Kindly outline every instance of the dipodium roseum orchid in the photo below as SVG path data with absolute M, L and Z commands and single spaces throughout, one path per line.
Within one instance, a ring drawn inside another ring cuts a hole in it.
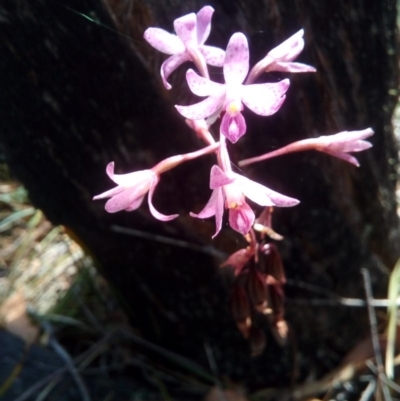
M 293 62 L 304 48 L 304 30 L 300 30 L 285 41 L 273 49 L 261 60 L 253 67 L 246 82 L 249 83 L 254 82 L 255 79 L 264 72 L 275 71 L 289 72 L 294 73 L 315 72 L 317 70 L 313 67 L 302 63 Z
M 223 72 L 225 84 L 216 83 L 207 78 L 200 76 L 190 68 L 186 75 L 188 84 L 192 92 L 199 96 L 209 96 L 204 100 L 191 106 L 175 106 L 184 117 L 194 120 L 204 119 L 224 111 L 225 113 L 221 121 L 220 132 L 234 144 L 246 131 L 246 123 L 242 113 L 243 103 L 256 114 L 264 116 L 272 115 L 281 107 L 290 83 L 288 79 L 275 83 L 270 83 L 242 85 L 249 71 L 249 51 L 246 37 L 241 33 L 235 33 L 231 38 L 227 47 L 223 67 Z
M 135 210 L 140 207 L 146 194 L 149 193 L 148 200 L 149 208 L 152 215 L 156 218 L 163 221 L 169 221 L 179 216 L 177 214 L 167 216 L 162 214 L 155 209 L 152 203 L 152 199 L 155 188 L 159 181 L 159 175 L 154 171 L 150 169 L 126 174 L 114 174 L 114 162 L 110 162 L 107 166 L 106 171 L 107 175 L 118 185 L 116 187 L 101 194 L 94 197 L 94 200 L 110 197 L 105 206 L 106 211 L 110 213 L 114 213 L 122 210 L 131 211 Z
M 229 222 L 231 227 L 235 230 L 244 235 L 248 233 L 255 220 L 255 216 L 253 211 L 246 201 L 245 197 L 262 206 L 273 206 L 288 207 L 296 205 L 299 201 L 276 192 L 258 183 L 231 171 L 225 173 L 219 166 L 215 165 L 211 168 L 210 179 L 210 187 L 213 191 L 210 199 L 202 211 L 199 214 L 191 213 L 191 217 L 204 218 L 215 216 L 216 224 L 216 231 L 213 238 L 218 234 L 222 227 L 223 213 L 226 207 L 229 211 Z
M 300 151 L 315 150 L 323 152 L 344 160 L 358 167 L 360 162 L 348 152 L 359 152 L 371 148 L 372 144 L 364 139 L 372 136 L 374 132 L 371 127 L 366 129 L 357 131 L 344 131 L 336 134 L 297 141 L 275 151 L 267 153 L 263 155 L 243 160 L 239 162 L 239 166 L 245 166 L 257 162 L 269 159 L 277 156 Z
M 161 75 L 164 85 L 167 89 L 171 89 L 171 85 L 167 81 L 171 73 L 186 61 L 193 61 L 202 75 L 208 76 L 208 71 L 205 63 L 215 66 L 221 67 L 224 59 L 224 51 L 218 48 L 204 45 L 210 33 L 211 27 L 211 20 L 214 10 L 211 6 L 205 6 L 196 14 L 192 13 L 179 18 L 174 21 L 174 28 L 177 35 L 172 34 L 160 28 L 149 28 L 145 31 L 144 36 L 148 43 L 161 52 L 171 55 L 161 66 Z
M 220 143 L 214 143 L 206 147 L 197 151 L 185 154 L 173 156 L 161 161 L 153 168 L 126 174 L 114 174 L 114 161 L 108 164 L 106 170 L 107 175 L 118 185 L 114 188 L 94 197 L 94 200 L 110 197 L 105 206 L 106 211 L 113 213 L 123 210 L 132 211 L 140 207 L 145 195 L 149 192 L 148 200 L 149 208 L 152 215 L 156 218 L 163 221 L 169 221 L 177 217 L 179 214 L 169 215 L 163 215 L 155 209 L 152 203 L 152 198 L 157 184 L 158 184 L 161 174 L 173 168 L 182 163 L 216 151 Z

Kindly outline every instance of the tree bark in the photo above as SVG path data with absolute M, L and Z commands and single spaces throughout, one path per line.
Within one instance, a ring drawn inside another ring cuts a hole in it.
M 211 344 L 219 374 L 244 384 L 249 390 L 289 385 L 297 362 L 296 380 L 301 381 L 313 370 L 322 375 L 340 362 L 342 356 L 368 332 L 367 311 L 298 304 L 298 298 L 310 300 L 331 293 L 346 297 L 364 297 L 360 267 L 371 271 L 376 296 L 384 296 L 388 275 L 400 253 L 400 238 L 395 198 L 397 151 L 390 124 L 398 90 L 395 0 L 364 2 L 300 0 L 257 2 L 257 7 L 238 1 L 215 0 L 212 33 L 208 43 L 224 48 L 233 32 L 243 31 L 249 40 L 252 65 L 275 46 L 303 27 L 307 46 L 298 60 L 317 67 L 317 74 L 290 74 L 291 84 L 285 103 L 276 115 L 264 118 L 245 112 L 249 132 L 236 145 L 230 147 L 235 161 L 280 147 L 295 140 L 373 126 L 373 148 L 356 156 L 362 165 L 359 169 L 323 154 L 294 154 L 249 167 L 244 174 L 273 189 L 302 201 L 296 208 L 275 210 L 275 229 L 286 237 L 279 245 L 288 276 L 286 315 L 291 331 L 290 346 L 278 347 L 263 316 L 257 318 L 267 337 L 268 346 L 262 356 L 253 360 L 229 313 L 228 300 L 232 274 L 218 267 L 223 258 L 218 255 L 236 250 L 244 241 L 226 225 L 216 241 L 211 240 L 215 222 L 190 219 L 189 211 L 199 212 L 210 195 L 208 184 L 212 155 L 189 163 L 163 176 L 156 193 L 155 204 L 162 213 L 180 213 L 180 219 L 165 224 L 154 220 L 145 205 L 133 213 L 106 214 L 102 202 L 93 202 L 91 197 L 113 187 L 104 170 L 107 163 L 114 160 L 118 174 L 149 168 L 166 157 L 195 150 L 202 145 L 175 110 L 173 104 L 192 104 L 196 98 L 190 95 L 184 79 L 187 63 L 170 79 L 174 89 L 168 92 L 162 86 L 158 71 L 163 58 L 141 38 L 146 27 L 159 26 L 171 32 L 173 19 L 201 8 L 203 1 L 110 1 L 107 5 L 97 0 L 54 2 L 4 0 L 0 12 L 0 105 L 0 144 L 6 160 L 15 176 L 25 185 L 35 206 L 42 209 L 53 223 L 65 225 L 94 257 L 99 268 L 121 296 L 132 323 L 144 337 L 208 367 L 204 344 Z M 143 236 L 142 232 L 188 242 L 198 247 L 183 247 Z M 273 82 L 287 75 L 275 73 L 267 76 Z M 220 71 L 213 70 L 212 79 L 221 80 Z M 137 230 L 129 233 L 120 228 Z

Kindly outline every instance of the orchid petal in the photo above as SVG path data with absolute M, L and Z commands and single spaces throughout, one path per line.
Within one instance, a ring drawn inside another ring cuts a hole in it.
M 126 174 L 114 174 L 114 162 L 110 162 L 106 168 L 106 172 L 110 179 L 114 181 L 117 184 L 124 187 L 131 187 L 136 186 L 146 181 L 151 179 L 154 174 L 151 170 L 146 170 L 138 171 Z
M 247 85 L 242 85 L 242 100 L 245 105 L 255 113 L 259 115 L 266 116 L 271 115 L 278 111 L 285 99 L 284 95 L 288 89 L 290 82 L 287 78 L 277 83 L 270 83 Z
M 161 71 L 160 71 L 163 82 L 165 88 L 169 90 L 172 87 L 167 81 L 171 73 L 181 65 L 181 64 L 190 59 L 188 54 L 185 51 L 184 53 L 172 55 L 164 61 L 161 67 Z
M 239 184 L 244 195 L 251 200 L 258 204 L 262 206 L 270 206 L 289 207 L 297 205 L 299 202 L 298 200 L 281 194 L 270 189 L 258 183 L 238 174 L 234 173 L 235 177 Z
M 222 227 L 224 208 L 224 196 L 222 188 L 219 188 L 215 190 L 217 193 L 217 197 L 215 215 L 216 231 L 214 235 L 211 237 L 214 238 L 219 233 Z
M 144 193 L 138 192 L 137 187 L 131 187 L 129 188 L 125 188 L 124 190 L 107 201 L 105 205 L 105 210 L 110 213 L 114 213 L 128 208 L 137 203 L 139 199 L 142 199 Z
M 209 200 L 206 205 L 200 213 L 196 214 L 191 212 L 190 215 L 197 218 L 207 218 L 215 215 L 216 227 L 216 231 L 212 238 L 214 238 L 220 231 L 222 227 L 223 216 L 224 208 L 224 197 L 222 188 L 218 188 L 213 191 Z
M 192 46 L 197 48 L 196 25 L 196 16 L 193 12 L 189 14 L 179 18 L 174 21 L 174 27 L 175 31 L 184 44 L 186 48 Z
M 210 178 L 210 189 L 215 189 L 231 183 L 235 181 L 235 177 L 229 177 L 219 166 L 215 165 L 213 165 L 211 169 Z
M 316 68 L 313 67 L 306 64 L 294 62 L 274 62 L 268 67 L 267 67 L 266 71 L 275 71 L 286 72 L 297 73 L 316 72 Z
M 152 200 L 154 192 L 155 189 L 159 181 L 159 179 L 156 175 L 151 182 L 148 197 L 148 202 L 150 211 L 153 216 L 154 217 L 159 220 L 164 221 L 169 221 L 179 216 L 178 214 L 170 215 L 164 215 L 157 211 L 153 205 Z
M 193 70 L 189 69 L 186 74 L 187 81 L 190 89 L 193 93 L 199 96 L 213 96 L 220 95 L 224 90 L 224 85 L 217 83 L 213 82 L 210 80 L 199 75 Z
M 211 29 L 211 19 L 214 12 L 214 9 L 210 6 L 205 6 L 196 14 L 197 30 L 197 41 L 199 45 L 201 45 L 206 41 L 209 36 Z
M 356 141 L 349 143 L 343 145 L 340 149 L 341 151 L 346 152 L 359 152 L 370 148 L 373 146 L 370 142 L 362 140 L 356 140 Z M 335 148 L 337 147 L 332 147 Z
M 223 104 L 223 96 L 211 96 L 206 99 L 196 104 L 188 106 L 181 106 L 177 105 L 175 106 L 179 113 L 185 117 L 189 119 L 196 120 L 203 119 L 208 117 L 217 111 Z
M 221 123 L 220 128 L 220 132 L 233 143 L 236 143 L 246 132 L 246 124 L 245 120 L 243 116 L 240 112 L 235 113 L 234 115 L 230 115 L 230 113 L 226 112 L 223 117 Z
M 120 193 L 125 190 L 125 188 L 121 186 L 118 186 L 111 189 L 93 197 L 93 200 L 103 199 L 104 198 L 111 197 Z
M 145 195 L 142 196 L 134 200 L 128 207 L 123 210 L 127 211 L 132 211 L 138 209 L 141 205 L 145 197 Z
M 199 50 L 203 55 L 207 63 L 208 64 L 213 66 L 222 67 L 224 63 L 225 55 L 225 51 L 219 48 L 211 46 L 205 45 L 199 47 Z
M 373 135 L 374 131 L 370 128 L 365 129 L 357 131 L 343 131 L 339 133 L 333 135 L 323 136 L 316 138 L 323 141 L 327 145 L 332 146 L 334 145 L 338 147 L 342 147 L 350 143 L 364 139 Z M 364 141 L 368 144 L 369 142 Z
M 360 165 L 357 159 L 351 155 L 346 153 L 324 150 L 322 151 L 333 156 L 339 158 L 348 162 L 356 166 L 357 167 L 361 166 Z
M 205 206 L 198 214 L 191 212 L 190 211 L 190 216 L 203 219 L 211 217 L 215 215 L 216 215 L 216 211 L 218 203 L 218 192 L 221 192 L 217 189 L 213 190 L 210 198 Z
M 185 47 L 181 40 L 177 36 L 159 28 L 148 28 L 144 34 L 144 39 L 152 46 L 158 50 L 166 54 L 172 55 L 173 54 L 181 53 L 185 51 Z
M 254 213 L 250 206 L 245 202 L 240 206 L 235 208 L 229 209 L 229 222 L 231 227 L 243 235 L 247 234 L 254 223 L 255 217 Z
M 304 33 L 303 29 L 296 33 L 276 47 L 267 54 L 278 61 L 291 61 L 295 59 L 300 53 L 304 47 L 304 38 L 303 40 Z
M 249 53 L 247 39 L 242 33 L 235 33 L 230 39 L 226 50 L 224 63 L 223 67 L 223 71 L 226 84 L 241 84 L 244 80 L 248 72 L 249 68 Z

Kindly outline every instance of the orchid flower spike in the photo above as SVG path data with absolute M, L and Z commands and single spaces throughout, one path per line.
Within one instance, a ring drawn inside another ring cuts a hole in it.
M 231 227 L 235 230 L 244 235 L 248 233 L 254 222 L 255 216 L 253 211 L 246 201 L 245 197 L 262 206 L 273 206 L 288 207 L 297 205 L 299 201 L 293 198 L 288 197 L 278 193 L 258 183 L 244 177 L 231 171 L 225 173 L 219 166 L 215 165 L 211 168 L 210 179 L 210 187 L 213 191 L 210 199 L 202 211 L 198 214 L 190 213 L 192 217 L 205 218 L 215 216 L 216 224 L 216 231 L 213 238 L 219 233 L 222 227 L 224 208 L 229 209 L 229 222 Z
M 114 213 L 122 210 L 131 211 L 138 209 L 148 191 L 149 194 L 148 199 L 149 208 L 152 215 L 157 219 L 164 221 L 169 221 L 179 216 L 176 214 L 167 216 L 157 211 L 152 203 L 152 199 L 156 186 L 159 181 L 159 174 L 152 169 L 144 170 L 126 174 L 114 174 L 114 162 L 111 162 L 107 165 L 106 172 L 110 179 L 116 183 L 116 187 L 101 194 L 94 197 L 93 200 L 111 197 L 105 204 L 105 210 L 110 213 Z
M 160 28 L 149 28 L 145 31 L 144 36 L 145 40 L 152 46 L 158 50 L 171 56 L 161 65 L 161 75 L 164 85 L 167 89 L 171 89 L 171 85 L 167 81 L 171 73 L 186 61 L 193 61 L 202 75 L 208 76 L 206 63 L 215 66 L 221 67 L 224 59 L 224 51 L 218 48 L 204 45 L 210 33 L 211 27 L 211 20 L 214 10 L 211 6 L 205 6 L 196 14 L 192 13 L 179 18 L 174 21 L 174 28 L 177 35 L 172 34 Z
M 278 111 L 285 99 L 285 95 L 290 83 L 288 78 L 277 83 L 268 83 L 249 85 L 243 85 L 249 69 L 249 51 L 246 37 L 241 33 L 235 33 L 231 38 L 228 44 L 223 65 L 223 72 L 226 84 L 219 84 L 200 76 L 192 70 L 188 70 L 186 77 L 191 91 L 198 96 L 209 96 L 204 100 L 191 106 L 175 106 L 184 117 L 194 120 L 204 119 L 212 116 L 219 115 L 221 111 L 225 111 L 220 128 L 222 134 L 234 144 L 246 131 L 246 122 L 241 112 L 243 108 L 243 103 L 251 110 L 258 115 L 267 116 L 271 115 Z
M 366 129 L 357 131 L 344 131 L 333 135 L 323 136 L 316 138 L 311 138 L 294 142 L 284 147 L 268 153 L 255 157 L 243 160 L 239 162 L 239 166 L 242 167 L 253 163 L 258 162 L 282 155 L 295 152 L 311 150 L 315 150 L 326 153 L 346 161 L 358 167 L 359 163 L 355 157 L 349 154 L 349 152 L 359 152 L 371 148 L 372 144 L 364 139 L 372 136 L 374 132 L 371 127 Z
M 300 30 L 285 41 L 273 49 L 261 60 L 255 65 L 251 71 L 247 80 L 247 84 L 253 82 L 264 72 L 273 71 L 289 72 L 294 73 L 315 72 L 317 70 L 313 67 L 302 63 L 292 62 L 301 52 L 304 48 L 304 30 Z

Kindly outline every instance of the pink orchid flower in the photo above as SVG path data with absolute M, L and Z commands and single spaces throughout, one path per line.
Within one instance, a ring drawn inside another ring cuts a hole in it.
M 302 63 L 292 62 L 301 52 L 304 48 L 304 30 L 300 30 L 285 41 L 273 49 L 261 60 L 255 65 L 251 71 L 247 80 L 247 84 L 253 82 L 261 73 L 271 71 L 278 71 L 295 73 L 314 72 L 317 70 L 313 67 Z
M 373 135 L 374 131 L 370 128 L 358 131 L 345 131 L 332 135 L 319 137 L 314 140 L 315 149 L 329 154 L 336 157 L 344 160 L 358 167 L 359 163 L 357 159 L 348 153 L 351 152 L 359 152 L 371 148 L 372 144 L 364 139 Z
M 229 222 L 231 227 L 235 230 L 244 235 L 248 233 L 255 220 L 255 216 L 253 211 L 246 201 L 245 197 L 262 206 L 271 206 L 290 207 L 298 204 L 299 200 L 282 195 L 258 183 L 230 171 L 226 174 L 219 166 L 215 165 L 211 168 L 210 179 L 210 187 L 213 191 L 210 199 L 202 211 L 198 214 L 190 213 L 192 217 L 205 218 L 215 216 L 216 224 L 216 232 L 213 236 L 213 238 L 219 233 L 222 227 L 224 208 L 229 209 Z
M 191 106 L 175 106 L 184 117 L 194 120 L 198 120 L 218 115 L 221 111 L 225 111 L 220 128 L 221 133 L 234 143 L 246 133 L 246 122 L 241 112 L 243 108 L 243 103 L 251 110 L 258 115 L 267 116 L 274 114 L 281 107 L 290 83 L 288 78 L 277 83 L 268 83 L 248 85 L 242 85 L 249 71 L 249 51 L 246 37 L 241 33 L 235 33 L 231 38 L 228 44 L 223 65 L 225 84 L 219 84 L 200 76 L 190 69 L 186 75 L 189 87 L 193 93 L 199 96 L 209 96 L 204 100 Z
M 258 162 L 282 155 L 295 152 L 311 150 L 315 150 L 323 152 L 344 160 L 358 167 L 360 162 L 348 152 L 359 152 L 371 148 L 372 144 L 364 139 L 373 135 L 374 133 L 371 127 L 366 129 L 357 131 L 344 131 L 333 135 L 323 136 L 298 141 L 276 150 L 263 155 L 243 160 L 238 163 L 242 167 L 253 163 Z
M 148 198 L 149 209 L 152 215 L 157 219 L 164 221 L 168 221 L 174 219 L 179 216 L 176 214 L 167 216 L 157 211 L 152 204 L 152 199 L 156 186 L 159 181 L 159 175 L 151 169 L 125 174 L 114 174 L 114 162 L 110 162 L 107 166 L 106 171 L 107 175 L 118 185 L 116 187 L 101 194 L 94 197 L 93 200 L 111 197 L 105 204 L 106 211 L 110 213 L 114 213 L 122 210 L 131 211 L 135 210 L 140 207 L 147 192 L 149 193 Z
M 164 85 L 167 89 L 171 89 L 171 85 L 166 81 L 171 73 L 186 61 L 193 61 L 203 76 L 208 76 L 206 63 L 215 66 L 222 67 L 225 52 L 221 49 L 215 47 L 203 45 L 210 34 L 211 26 L 211 20 L 214 10 L 211 6 L 205 6 L 196 14 L 192 13 L 179 18 L 174 21 L 174 28 L 177 35 L 171 34 L 164 30 L 159 28 L 149 28 L 145 31 L 144 36 L 148 43 L 161 52 L 171 55 L 161 66 L 161 75 Z

